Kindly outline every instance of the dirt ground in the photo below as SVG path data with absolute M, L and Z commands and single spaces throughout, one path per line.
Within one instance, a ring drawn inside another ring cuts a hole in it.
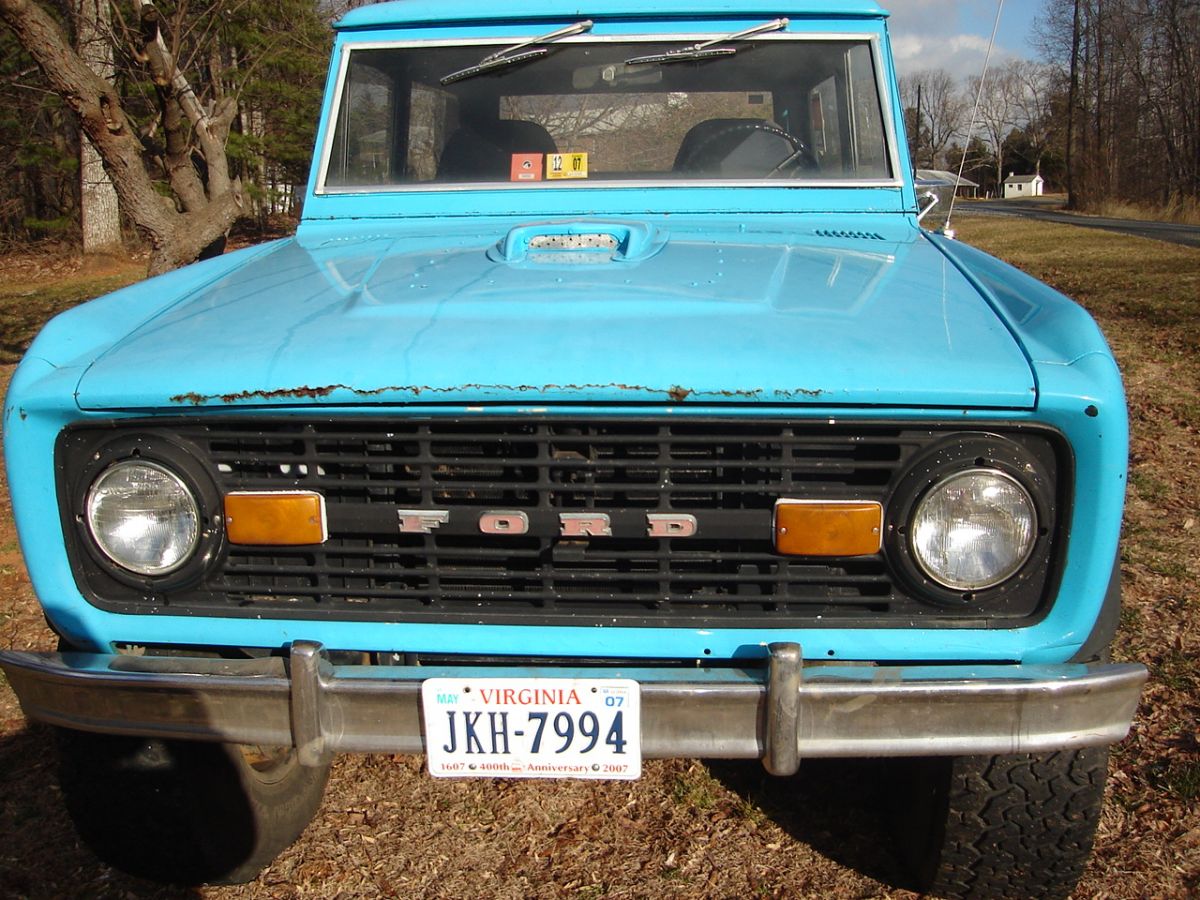
M 637 783 L 435 781 L 424 774 L 419 756 L 344 756 L 336 762 L 322 811 L 302 838 L 251 885 L 186 891 L 143 883 L 106 867 L 78 843 L 61 802 L 47 732 L 25 720 L 11 691 L 0 676 L 0 897 L 323 898 L 381 897 L 514 898 L 912 898 L 888 844 L 885 802 L 888 768 L 873 762 L 807 762 L 795 778 L 771 779 L 757 765 L 690 761 L 649 762 Z M 1106 328 L 1125 374 L 1134 434 L 1122 567 L 1126 602 L 1115 657 L 1145 662 L 1153 672 L 1132 735 L 1114 751 L 1108 796 L 1094 855 L 1076 898 L 1200 897 L 1200 596 L 1200 251 L 1052 225 L 1021 226 L 979 218 L 959 222 L 961 237 L 1015 262 L 1084 302 Z M 0 475 L 0 647 L 42 649 L 53 646 L 23 569 L 4 483 Z M 13 355 L 32 335 L 30 307 L 45 289 L 58 305 L 90 283 L 70 267 L 0 289 L 0 350 Z M 0 387 L 12 373 L 11 356 L 0 360 Z M 135 278 L 119 266 L 102 277 Z

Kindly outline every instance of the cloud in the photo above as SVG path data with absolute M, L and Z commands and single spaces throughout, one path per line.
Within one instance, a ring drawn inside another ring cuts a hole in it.
M 955 53 L 964 52 L 979 52 L 986 53 L 989 41 L 982 36 L 969 34 L 960 34 L 952 37 L 949 42 L 951 51 Z
M 883 0 L 892 15 L 889 25 L 897 68 L 901 75 L 922 69 L 943 68 L 959 79 L 979 75 L 986 55 L 995 9 L 991 0 Z M 992 58 L 991 65 L 1002 64 L 1006 59 L 1023 55 L 1024 34 L 1016 26 L 1026 27 L 1032 2 L 1006 5 Z

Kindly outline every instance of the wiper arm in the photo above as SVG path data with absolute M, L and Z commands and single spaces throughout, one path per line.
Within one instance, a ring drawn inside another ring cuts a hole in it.
M 631 58 L 624 61 L 626 65 L 632 65 L 656 63 L 660 64 L 683 61 L 690 61 L 722 56 L 728 56 L 737 53 L 737 48 L 729 47 L 715 47 L 716 44 L 742 40 L 763 33 L 785 29 L 789 24 L 789 18 L 780 18 L 745 30 L 664 53 Z
M 528 51 L 525 48 L 589 31 L 593 26 L 593 20 L 583 20 L 572 25 L 507 47 L 483 57 L 476 65 L 448 74 L 439 80 L 443 86 L 496 69 L 519 63 L 545 55 L 549 51 L 542 46 Z

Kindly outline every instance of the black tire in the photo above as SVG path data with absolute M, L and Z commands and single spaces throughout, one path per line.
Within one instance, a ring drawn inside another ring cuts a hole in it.
M 236 745 L 162 740 L 59 730 L 60 781 L 66 805 L 81 837 L 103 861 L 130 874 L 158 881 L 179 884 L 235 884 L 250 881 L 301 834 L 319 808 L 328 776 L 328 767 L 307 768 L 299 765 L 293 750 L 250 753 Z
M 902 852 L 917 879 L 919 888 L 934 896 L 946 898 L 1065 898 L 1072 892 L 1087 863 L 1101 811 L 1108 758 L 1108 748 L 1086 748 L 1081 750 L 1011 756 L 934 758 L 906 761 L 898 838 Z

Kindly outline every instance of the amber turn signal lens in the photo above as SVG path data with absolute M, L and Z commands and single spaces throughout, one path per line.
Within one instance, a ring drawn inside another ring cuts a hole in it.
M 254 545 L 310 545 L 323 543 L 327 537 L 324 497 L 317 492 L 238 492 L 227 494 L 224 501 L 226 535 L 231 543 Z
M 863 556 L 877 553 L 881 549 L 883 512 L 881 503 L 869 501 L 829 501 L 780 499 L 775 504 L 774 531 L 776 550 L 781 554 L 828 557 Z

